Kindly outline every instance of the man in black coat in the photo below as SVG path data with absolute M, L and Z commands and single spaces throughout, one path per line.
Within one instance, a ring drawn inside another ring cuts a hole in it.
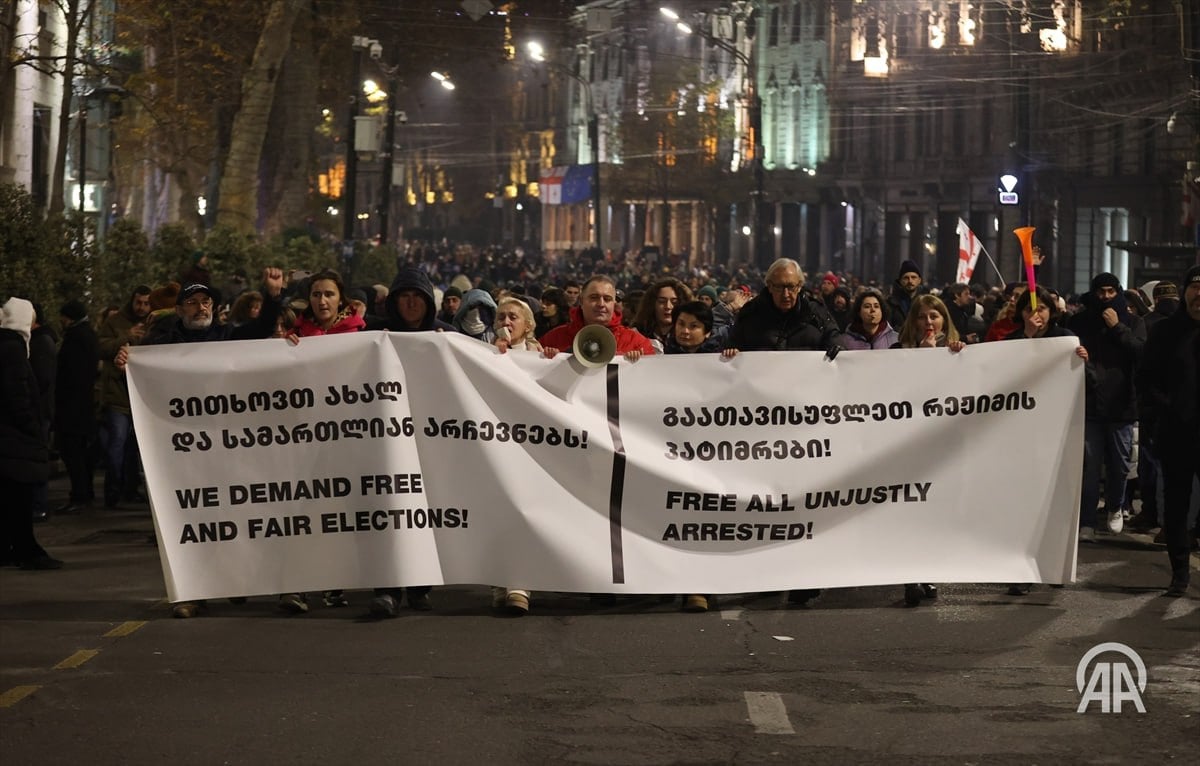
M 805 276 L 798 263 L 791 259 L 778 259 L 768 269 L 764 280 L 765 289 L 747 303 L 738 314 L 730 336 L 729 347 L 745 351 L 778 350 L 813 350 L 828 351 L 834 347 L 842 348 L 841 334 L 833 318 L 820 302 L 806 298 L 802 293 Z
M 381 329 L 396 332 L 420 332 L 424 331 L 457 332 L 454 327 L 438 318 L 438 308 L 435 303 L 432 282 L 423 270 L 413 267 L 402 267 L 390 287 L 385 308 L 385 318 L 381 321 L 368 325 L 368 329 Z M 373 599 L 369 607 L 371 614 L 377 617 L 395 617 L 398 613 L 400 599 L 404 594 L 404 588 L 375 588 Z M 433 608 L 430 597 L 431 586 L 410 586 L 407 590 L 409 607 L 419 611 L 427 611 Z
M 1066 327 L 1077 335 L 1088 352 L 1094 383 L 1088 390 L 1085 405 L 1085 445 L 1080 516 L 1080 540 L 1094 540 L 1102 468 L 1106 473 L 1104 492 L 1109 531 L 1116 533 L 1123 529 L 1122 510 L 1126 482 L 1132 463 L 1133 425 L 1138 418 L 1134 390 L 1134 376 L 1146 339 L 1144 321 L 1128 310 L 1119 279 L 1111 273 L 1102 273 L 1093 278 L 1090 292 L 1080 297 L 1086 307 L 1070 319 Z
M 1165 595 L 1175 597 L 1185 595 L 1190 580 L 1189 549 L 1199 530 L 1188 530 L 1187 520 L 1193 483 L 1200 474 L 1200 266 L 1195 266 L 1186 273 L 1183 283 L 1184 297 L 1179 309 L 1155 326 L 1147 342 L 1137 378 L 1139 403 L 1144 425 L 1142 439 L 1150 438 L 1161 463 L 1165 493 L 1163 527 L 1173 576 Z
M 918 264 L 911 260 L 906 260 L 901 263 L 898 275 L 887 298 L 888 321 L 898 332 L 907 318 L 913 301 L 917 295 L 927 292 Z
M 811 350 L 828 352 L 844 348 L 841 334 L 834 319 L 819 301 L 806 298 L 802 293 L 805 276 L 797 261 L 785 258 L 777 260 L 768 267 L 764 280 L 766 288 L 744 306 L 738 314 L 730 336 L 729 347 L 744 351 L 777 350 Z M 802 589 L 789 592 L 789 601 L 794 604 L 804 604 L 819 595 L 819 589 Z
M 275 268 L 264 269 L 262 293 L 265 298 L 258 317 L 242 325 L 220 324 L 215 319 L 215 305 L 219 299 L 219 293 L 212 287 L 199 283 L 183 286 L 177 298 L 176 317 L 163 317 L 151 327 L 142 341 L 143 345 L 267 338 L 273 334 L 281 306 L 280 297 L 283 287 L 282 271 Z
M 49 556 L 37 541 L 33 529 L 32 511 L 35 491 L 49 479 L 49 456 L 41 414 L 37 383 L 29 358 L 29 342 L 35 310 L 29 301 L 13 297 L 0 310 L 0 564 L 16 564 L 23 569 L 44 570 L 61 568 L 62 562 Z
M 64 514 L 76 512 L 80 506 L 90 505 L 94 499 L 92 450 L 96 437 L 95 388 L 100 355 L 99 344 L 85 305 L 80 300 L 71 300 L 61 307 L 60 316 L 64 329 L 63 341 L 58 353 L 54 416 L 54 429 L 57 446 L 69 477 L 71 486 L 68 503 L 54 512 Z
M 147 333 L 141 345 L 207 342 L 228 340 L 269 338 L 273 333 L 280 308 L 280 298 L 284 285 L 283 272 L 277 268 L 266 268 L 263 273 L 263 285 L 261 289 L 264 299 L 259 317 L 237 327 L 218 324 L 215 319 L 215 305 L 219 295 L 212 287 L 199 283 L 184 285 L 177 298 L 176 317 L 163 317 Z M 171 609 L 176 618 L 190 618 L 199 614 L 204 605 L 203 601 L 175 603 Z M 121 347 L 113 361 L 114 366 L 123 374 L 129 357 L 129 346 Z

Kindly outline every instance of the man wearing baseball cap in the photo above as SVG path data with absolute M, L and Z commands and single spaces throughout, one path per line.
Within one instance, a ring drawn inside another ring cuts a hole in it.
M 1193 482 L 1200 474 L 1200 264 L 1187 270 L 1182 283 L 1183 295 L 1182 304 L 1176 312 L 1156 325 L 1148 339 L 1137 377 L 1138 398 L 1143 421 L 1149 425 L 1156 453 L 1161 461 L 1165 493 L 1163 529 L 1173 576 L 1164 595 L 1177 598 L 1186 594 L 1190 579 L 1189 552 L 1198 530 L 1188 530 L 1188 516 Z
M 257 318 L 235 328 L 231 325 L 222 325 L 214 321 L 214 310 L 220 295 L 213 288 L 202 283 L 184 284 L 177 299 L 176 317 L 165 317 L 154 325 L 143 340 L 141 345 L 205 342 L 228 340 L 266 338 L 272 335 L 281 306 L 280 298 L 284 285 L 283 272 L 277 268 L 266 268 L 263 273 L 263 305 Z M 204 607 L 204 601 L 190 601 L 173 604 L 172 614 L 178 618 L 195 617 Z M 120 348 L 113 363 L 123 373 L 129 357 L 129 346 L 125 345 Z

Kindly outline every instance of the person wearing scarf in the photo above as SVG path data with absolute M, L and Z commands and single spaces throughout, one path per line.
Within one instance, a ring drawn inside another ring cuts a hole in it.
M 1146 342 L 1145 321 L 1128 310 L 1120 281 L 1114 274 L 1104 272 L 1093 278 L 1090 292 L 1080 298 L 1085 308 L 1068 320 L 1067 329 L 1077 335 L 1088 354 L 1092 384 L 1086 389 L 1085 444 L 1080 516 L 1080 540 L 1094 541 L 1102 471 L 1107 473 L 1104 496 L 1109 531 L 1118 532 L 1124 527 L 1121 518 L 1126 479 L 1132 464 L 1133 450 L 1133 425 L 1137 418 L 1134 384 L 1134 374 Z

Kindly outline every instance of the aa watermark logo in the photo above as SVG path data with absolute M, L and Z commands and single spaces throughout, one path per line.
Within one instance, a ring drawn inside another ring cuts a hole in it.
M 1082 697 L 1076 712 L 1085 713 L 1092 702 L 1099 702 L 1101 713 L 1121 713 L 1123 703 L 1132 703 L 1140 714 L 1146 712 L 1141 696 L 1147 686 L 1147 675 L 1144 663 L 1136 651 L 1123 643 L 1107 642 L 1092 647 L 1079 661 L 1076 671 L 1076 686 Z M 1123 655 L 1124 661 L 1096 662 L 1088 674 L 1089 665 L 1099 656 L 1111 651 Z M 1136 670 L 1136 682 L 1130 671 L 1130 662 Z

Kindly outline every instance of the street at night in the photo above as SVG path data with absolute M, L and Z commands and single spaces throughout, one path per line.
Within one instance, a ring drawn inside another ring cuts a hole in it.
M 332 610 L 315 603 L 308 615 L 286 616 L 269 595 L 239 605 L 214 600 L 205 616 L 174 621 L 166 604 L 148 509 L 125 507 L 51 522 L 38 528 L 42 542 L 69 565 L 60 572 L 0 572 L 0 736 L 7 764 L 68 763 L 574 763 L 597 764 L 752 763 L 1188 763 L 1200 748 L 1200 606 L 1195 589 L 1184 599 L 1161 598 L 1167 558 L 1146 534 L 1122 534 L 1080 548 L 1080 581 L 1060 589 L 1038 586 L 1026 597 L 1009 597 L 1003 584 L 942 584 L 938 600 L 905 609 L 900 586 L 829 590 L 807 608 L 790 607 L 780 593 L 721 595 L 708 614 L 682 614 L 678 598 L 623 597 L 614 604 L 597 604 L 585 594 L 535 594 L 532 612 L 520 619 L 493 614 L 486 587 L 435 587 L 432 613 L 403 609 L 397 619 L 378 621 L 366 616 L 370 592 L 350 592 L 350 607 Z M 1103 642 L 1122 642 L 1138 653 L 1147 669 L 1143 714 L 1127 701 L 1119 712 L 1103 713 L 1097 700 L 1081 715 L 1075 669 L 1087 650 Z

